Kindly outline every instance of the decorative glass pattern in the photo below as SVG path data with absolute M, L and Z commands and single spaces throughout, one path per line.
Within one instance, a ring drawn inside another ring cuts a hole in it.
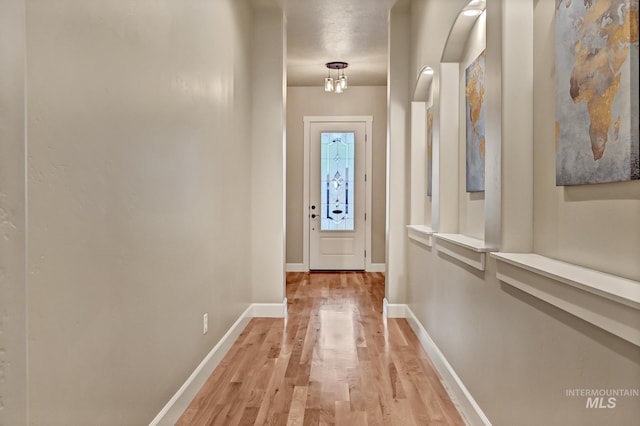
M 353 213 L 354 203 L 354 176 L 355 132 L 321 132 L 321 166 L 320 171 L 321 191 L 321 231 L 354 231 L 354 217 Z

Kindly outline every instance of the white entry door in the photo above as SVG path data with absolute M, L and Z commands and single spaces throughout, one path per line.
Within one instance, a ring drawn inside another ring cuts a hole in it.
M 365 270 L 365 164 L 365 138 L 366 126 L 364 122 L 312 122 L 309 128 L 310 147 L 309 210 L 309 252 L 310 270 Z

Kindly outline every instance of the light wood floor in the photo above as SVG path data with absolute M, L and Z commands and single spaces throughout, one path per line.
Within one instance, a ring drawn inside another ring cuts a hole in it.
M 177 425 L 403 425 L 464 425 L 463 421 L 444 389 L 434 368 L 405 319 L 383 319 L 384 275 L 376 273 L 345 272 L 341 273 L 287 273 L 287 296 L 289 303 L 289 319 L 253 319 L 202 388 L 180 419 Z

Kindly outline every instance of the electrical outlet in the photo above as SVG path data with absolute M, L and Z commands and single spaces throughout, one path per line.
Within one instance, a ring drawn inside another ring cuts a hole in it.
M 207 334 L 208 330 L 208 313 L 205 313 L 203 316 L 203 334 Z

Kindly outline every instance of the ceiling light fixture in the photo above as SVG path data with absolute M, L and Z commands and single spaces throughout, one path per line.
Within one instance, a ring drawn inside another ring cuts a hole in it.
M 482 14 L 486 7 L 486 1 L 482 0 L 471 0 L 465 7 L 462 11 L 462 15 L 466 17 L 476 17 Z
M 484 10 L 478 9 L 465 9 L 462 13 L 464 16 L 471 17 L 479 16 L 483 11 Z
M 325 83 L 324 88 L 325 92 L 343 93 L 344 90 L 348 88 L 348 81 L 347 77 L 344 73 L 344 69 L 348 68 L 348 63 L 340 61 L 335 61 L 333 62 L 329 62 L 325 64 L 329 71 L 329 75 L 325 79 Z M 338 74 L 335 80 L 331 77 L 331 70 L 336 69 Z

